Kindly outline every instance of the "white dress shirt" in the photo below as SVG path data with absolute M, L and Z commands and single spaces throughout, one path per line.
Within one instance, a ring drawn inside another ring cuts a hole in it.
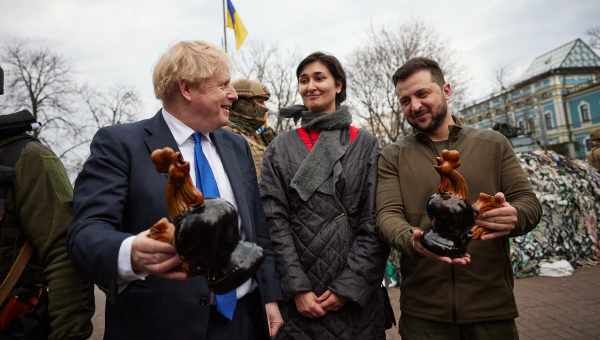
M 192 135 L 196 132 L 162 108 L 162 115 L 170 131 L 174 138 L 185 161 L 189 162 L 190 166 L 190 174 L 193 184 L 197 183 L 196 182 L 194 148 L 194 141 Z M 216 181 L 221 198 L 233 204 L 237 210 L 237 205 L 232 188 L 222 163 L 215 146 L 208 135 L 202 135 L 201 144 L 202 150 L 207 159 Z M 119 285 L 119 291 L 125 288 L 129 282 L 140 279 L 144 280 L 147 274 L 137 274 L 133 271 L 131 261 L 131 244 L 135 236 L 130 236 L 122 242 L 119 250 L 118 263 Z M 249 279 L 236 289 L 236 295 L 239 300 L 253 289 L 252 279 Z M 238 222 L 241 226 L 241 217 L 239 217 Z

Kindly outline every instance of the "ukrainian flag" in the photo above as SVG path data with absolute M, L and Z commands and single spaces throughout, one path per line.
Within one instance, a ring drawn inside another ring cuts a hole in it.
M 240 50 L 239 49 L 245 40 L 248 33 L 245 27 L 233 5 L 231 0 L 227 0 L 226 27 L 232 28 L 234 30 L 236 43 L 236 49 Z

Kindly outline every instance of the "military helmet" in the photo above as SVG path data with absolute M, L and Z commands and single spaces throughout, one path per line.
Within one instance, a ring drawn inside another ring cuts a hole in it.
M 258 97 L 263 99 L 268 100 L 270 96 L 270 94 L 266 87 L 258 81 L 246 79 L 240 79 L 233 82 L 232 84 L 240 98 L 249 98 Z

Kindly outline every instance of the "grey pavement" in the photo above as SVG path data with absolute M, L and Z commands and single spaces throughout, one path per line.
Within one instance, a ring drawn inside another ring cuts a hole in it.
M 521 340 L 545 339 L 591 340 L 600 339 L 600 265 L 590 267 L 578 268 L 572 276 L 558 278 L 548 277 L 535 277 L 515 280 L 515 294 L 520 316 L 517 320 L 517 325 Z M 399 315 L 399 288 L 392 288 L 389 292 L 397 318 Z M 387 340 L 399 340 L 398 328 L 394 328 L 387 331 Z
M 590 267 L 578 268 L 573 276 L 560 278 L 538 277 L 515 280 L 515 292 L 520 315 L 517 322 L 521 340 L 548 339 L 591 340 L 600 338 L 600 265 Z M 94 332 L 91 339 L 101 340 L 104 329 L 104 294 L 96 289 L 96 314 L 94 318 Z M 399 288 L 392 288 L 389 292 L 397 316 L 399 316 Z M 397 327 L 387 331 L 387 340 L 400 340 Z

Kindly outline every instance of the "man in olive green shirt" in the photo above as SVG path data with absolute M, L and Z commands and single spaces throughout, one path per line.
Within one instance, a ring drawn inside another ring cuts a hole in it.
M 508 238 L 526 233 L 538 223 L 541 215 L 541 207 L 506 137 L 494 131 L 462 127 L 450 113 L 447 102 L 452 92 L 450 85 L 445 83 L 443 73 L 435 61 L 423 57 L 410 60 L 396 71 L 393 79 L 406 121 L 414 128 L 415 134 L 405 137 L 382 150 L 378 163 L 377 222 L 381 235 L 390 245 L 401 251 L 401 306 L 400 331 L 403 340 L 424 339 L 518 339 L 514 318 L 518 316 L 513 293 L 513 281 L 509 250 Z M 476 224 L 492 231 L 481 240 L 471 241 L 464 257 L 453 258 L 437 256 L 424 249 L 421 243 L 422 232 L 432 226 L 425 210 L 427 200 L 437 189 L 440 179 L 433 167 L 433 158 L 439 155 L 443 149 L 455 149 L 461 152 L 461 165 L 458 170 L 463 174 L 469 187 L 470 203 L 474 202 L 480 192 L 496 195 L 502 206 L 477 216 Z
M 600 171 L 600 127 L 592 131 L 590 135 L 590 140 L 591 150 L 587 157 L 589 164 L 597 170 Z
M 48 321 L 48 334 L 40 337 L 36 335 L 34 339 L 71 340 L 87 339 L 92 331 L 91 319 L 94 312 L 93 286 L 79 275 L 67 254 L 66 242 L 67 228 L 72 218 L 72 187 L 61 162 L 51 150 L 24 134 L 8 132 L 0 126 L 0 164 L 6 172 L 10 171 L 11 185 L 2 187 L 6 190 L 0 202 L 0 243 L 2 254 L 0 261 L 0 282 L 2 282 L 15 259 L 15 250 L 19 250 L 25 240 L 32 245 L 33 253 L 28 265 L 13 290 L 13 295 L 28 291 L 32 287 L 46 287 L 48 295 L 47 304 L 47 313 L 39 309 L 43 321 Z M 0 340 L 9 339 L 21 339 L 21 335 L 14 335 L 32 327 L 17 321 L 6 331 L 0 333 Z M 11 160 L 9 155 L 17 157 Z

